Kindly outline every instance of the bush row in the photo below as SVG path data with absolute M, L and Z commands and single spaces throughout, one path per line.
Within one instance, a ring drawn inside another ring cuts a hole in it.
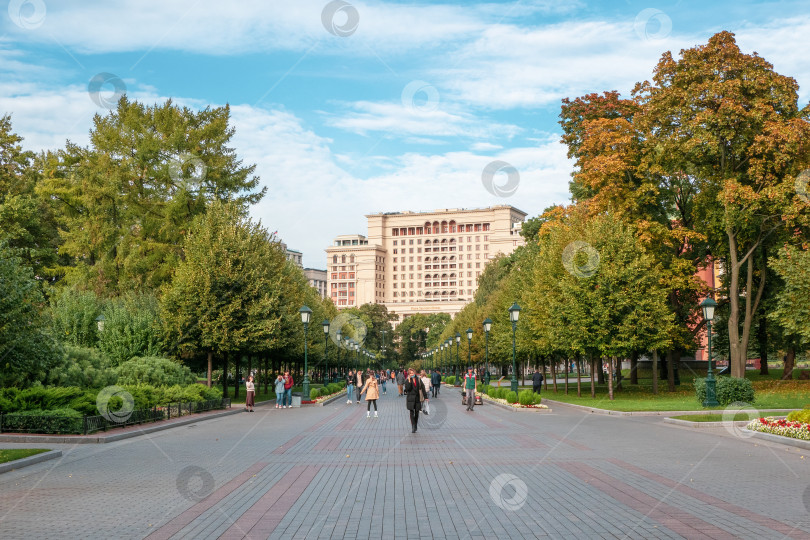
M 99 415 L 97 401 L 99 390 L 74 387 L 47 387 L 36 386 L 27 389 L 7 388 L 0 390 L 0 412 L 50 415 L 55 411 L 62 411 L 55 414 L 60 415 L 67 410 L 73 410 L 79 415 Z M 146 384 L 137 385 L 121 385 L 121 388 L 132 396 L 135 409 L 144 409 L 175 402 L 199 402 L 222 398 L 221 390 L 198 384 L 178 385 L 159 387 Z M 123 403 L 122 398 L 116 395 L 109 400 L 109 409 L 117 410 Z
M 482 385 L 479 390 L 492 398 L 497 399 L 503 399 L 510 403 L 519 403 L 523 405 L 541 404 L 541 395 L 535 393 L 531 390 L 526 389 L 522 390 L 519 394 L 513 391 L 509 388 L 502 387 L 500 388 L 488 385 Z
M 807 423 L 810 424 L 810 408 L 806 408 L 801 410 L 793 411 L 787 415 L 787 420 L 797 422 Z
M 340 392 L 345 386 L 345 382 L 343 383 L 331 383 L 327 385 L 320 388 L 312 388 L 310 391 L 310 400 L 314 400 L 320 397 L 326 396 Z

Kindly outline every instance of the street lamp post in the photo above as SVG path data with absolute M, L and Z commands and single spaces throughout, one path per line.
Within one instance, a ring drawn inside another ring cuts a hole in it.
M 337 348 L 337 371 L 339 375 L 340 367 L 340 351 L 341 347 L 342 333 L 340 329 L 336 332 Z
M 718 304 L 712 298 L 708 297 L 700 304 L 703 311 L 704 318 L 707 323 L 708 345 L 708 364 L 706 382 L 706 395 L 703 404 L 704 407 L 715 407 L 719 405 L 716 396 L 716 382 L 712 367 L 712 335 L 711 324 L 714 317 L 714 311 Z
M 491 329 L 492 322 L 490 318 L 486 318 L 483 322 L 483 327 L 485 334 L 485 365 L 484 384 L 489 385 L 490 380 L 490 376 L 488 362 L 488 336 Z
M 456 365 L 459 370 L 459 376 L 456 381 L 456 386 L 461 386 L 461 382 L 460 379 L 462 372 L 459 359 L 459 348 L 461 337 L 460 333 L 457 332 L 455 335 L 456 349 L 456 357 L 455 361 Z M 452 347 L 452 340 L 451 345 Z
M 518 392 L 518 383 L 516 375 L 516 356 L 515 339 L 516 325 L 519 317 L 519 313 L 521 309 L 517 302 L 514 302 L 512 306 L 508 309 L 513 332 L 512 339 L 512 367 L 511 390 L 516 393 Z
M 329 384 L 328 356 L 328 339 L 330 323 L 329 319 L 325 319 L 322 321 L 322 325 L 324 333 L 325 344 L 324 355 L 324 368 L 325 372 L 323 380 L 324 384 L 325 385 Z
M 302 392 L 303 394 L 302 399 L 310 400 L 310 396 L 308 368 L 308 353 L 307 340 L 308 328 L 312 314 L 312 310 L 305 305 L 298 310 L 305 330 L 305 338 L 304 343 L 305 347 L 304 374 L 302 385 Z
M 468 368 L 471 367 L 471 340 L 473 335 L 473 331 L 472 328 L 468 328 L 466 332 L 467 337 L 468 341 Z

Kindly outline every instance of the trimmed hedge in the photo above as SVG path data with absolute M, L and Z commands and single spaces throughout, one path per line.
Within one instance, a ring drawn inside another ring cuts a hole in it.
M 793 411 L 787 415 L 787 420 L 792 421 L 806 423 L 810 424 L 810 408 L 806 408 L 802 410 Z
M 753 404 L 755 400 L 755 393 L 751 381 L 747 379 L 734 378 L 723 376 L 716 378 L 716 395 L 718 403 L 722 406 L 726 406 L 732 403 L 739 402 Z M 695 390 L 698 402 L 702 404 L 706 398 L 706 378 L 696 378 L 694 381 Z
M 154 357 L 136 357 L 121 364 L 118 369 L 118 384 L 120 385 L 144 383 L 159 386 L 188 385 L 196 382 L 196 376 L 193 375 L 188 367 L 166 358 Z
M 518 402 L 522 405 L 530 405 L 534 404 L 535 398 L 534 391 L 526 389 L 520 392 L 518 396 Z
M 518 396 L 516 392 L 509 390 L 506 394 L 505 400 L 506 399 L 509 404 L 518 402 Z

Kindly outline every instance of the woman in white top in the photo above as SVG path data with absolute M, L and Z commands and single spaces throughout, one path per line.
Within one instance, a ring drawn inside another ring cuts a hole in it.
M 254 378 L 251 374 L 246 382 L 246 393 L 245 410 L 250 412 L 254 412 L 255 392 Z
M 429 415 L 429 397 L 431 393 L 431 383 L 430 378 L 427 374 L 425 370 L 421 370 L 420 377 L 425 387 L 425 398 L 423 404 L 423 411 L 425 415 Z

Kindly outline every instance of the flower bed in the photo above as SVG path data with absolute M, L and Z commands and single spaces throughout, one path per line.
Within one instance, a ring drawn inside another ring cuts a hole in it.
M 486 400 L 498 403 L 517 409 L 548 409 L 548 406 L 541 404 L 521 405 L 520 403 L 509 403 L 506 399 L 494 398 L 485 394 L 475 394 Z
M 321 403 L 341 394 L 345 394 L 346 392 L 345 388 L 337 392 L 327 395 L 318 397 L 314 400 L 302 400 L 302 404 L 317 404 Z
M 776 419 L 772 417 L 766 417 L 753 420 L 746 426 L 748 430 L 767 433 L 797 439 L 810 441 L 810 424 L 801 422 L 791 421 L 784 419 Z

